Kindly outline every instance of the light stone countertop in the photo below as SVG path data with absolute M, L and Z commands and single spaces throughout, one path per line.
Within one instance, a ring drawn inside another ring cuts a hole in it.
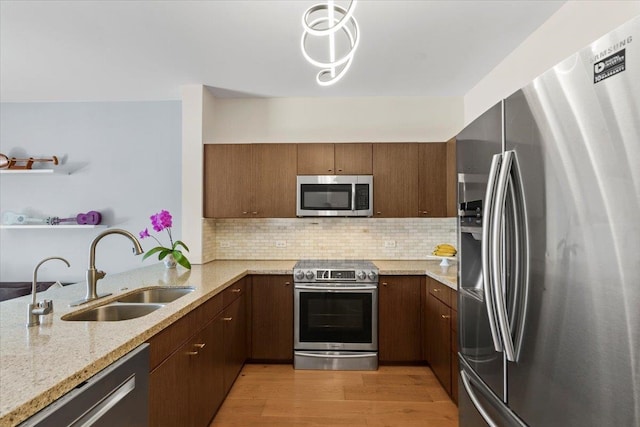
M 123 356 L 239 279 L 248 274 L 292 274 L 295 260 L 278 260 L 270 261 L 248 260 L 243 261 L 215 261 L 202 265 L 194 265 L 191 270 L 182 269 L 168 270 L 160 263 L 122 273 L 108 275 L 97 283 L 99 293 L 113 292 L 113 295 L 80 307 L 69 307 L 70 303 L 84 297 L 86 292 L 86 281 L 59 288 L 53 288 L 38 294 L 37 300 L 53 299 L 54 313 L 41 318 L 41 325 L 27 328 L 27 305 L 31 300 L 31 295 L 0 302 L 0 427 L 15 426 Z M 134 290 L 152 286 L 193 286 L 194 291 L 143 317 L 119 322 L 73 322 L 60 320 L 65 314 L 104 304 Z M 439 261 L 423 260 L 419 261 L 374 261 L 382 274 L 411 275 L 427 274 L 456 290 L 456 267 L 454 263 L 445 274 L 440 270 Z
M 379 260 L 373 261 L 375 265 L 379 268 L 380 275 L 427 275 L 439 281 L 452 289 L 457 290 L 457 261 L 449 261 L 450 267 L 440 267 L 441 259 L 434 260 Z

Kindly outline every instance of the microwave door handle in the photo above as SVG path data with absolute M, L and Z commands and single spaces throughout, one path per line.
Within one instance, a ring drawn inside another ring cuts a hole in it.
M 352 211 L 354 211 L 355 213 L 356 207 L 356 183 L 352 183 L 351 200 L 351 205 Z

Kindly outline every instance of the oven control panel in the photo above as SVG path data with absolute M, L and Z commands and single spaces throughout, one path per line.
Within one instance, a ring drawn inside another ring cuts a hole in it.
M 377 282 L 378 276 L 377 272 L 372 270 L 351 270 L 329 269 L 294 269 L 294 277 L 296 281 L 301 282 Z

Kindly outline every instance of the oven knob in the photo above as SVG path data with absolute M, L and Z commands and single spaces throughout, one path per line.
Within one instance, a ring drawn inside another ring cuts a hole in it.
M 375 272 L 371 271 L 368 274 L 368 278 L 372 281 L 376 279 L 377 278 L 377 274 Z
M 306 272 L 305 277 L 309 280 L 313 279 L 314 278 L 314 274 L 312 270 L 311 272 L 310 270 Z
M 295 278 L 298 280 L 300 280 L 304 278 L 305 276 L 304 272 L 302 270 L 298 270 L 295 274 Z
M 358 280 L 363 280 L 367 277 L 365 272 L 363 271 L 358 271 L 356 275 Z

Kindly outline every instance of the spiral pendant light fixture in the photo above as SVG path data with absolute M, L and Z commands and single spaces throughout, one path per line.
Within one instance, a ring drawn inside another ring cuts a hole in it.
M 308 62 L 317 67 L 321 68 L 316 77 L 317 83 L 321 86 L 329 86 L 340 80 L 350 68 L 354 54 L 358 46 L 360 33 L 358 24 L 353 15 L 358 0 L 352 0 L 347 9 L 335 4 L 333 0 L 328 0 L 326 4 L 317 4 L 307 9 L 302 18 L 302 23 L 304 30 L 301 40 L 301 47 L 303 55 Z M 328 46 L 328 55 L 319 60 L 312 58 L 307 49 L 308 36 L 320 37 L 327 40 Z M 339 53 L 340 57 L 336 58 L 336 37 L 340 37 L 343 48 Z

